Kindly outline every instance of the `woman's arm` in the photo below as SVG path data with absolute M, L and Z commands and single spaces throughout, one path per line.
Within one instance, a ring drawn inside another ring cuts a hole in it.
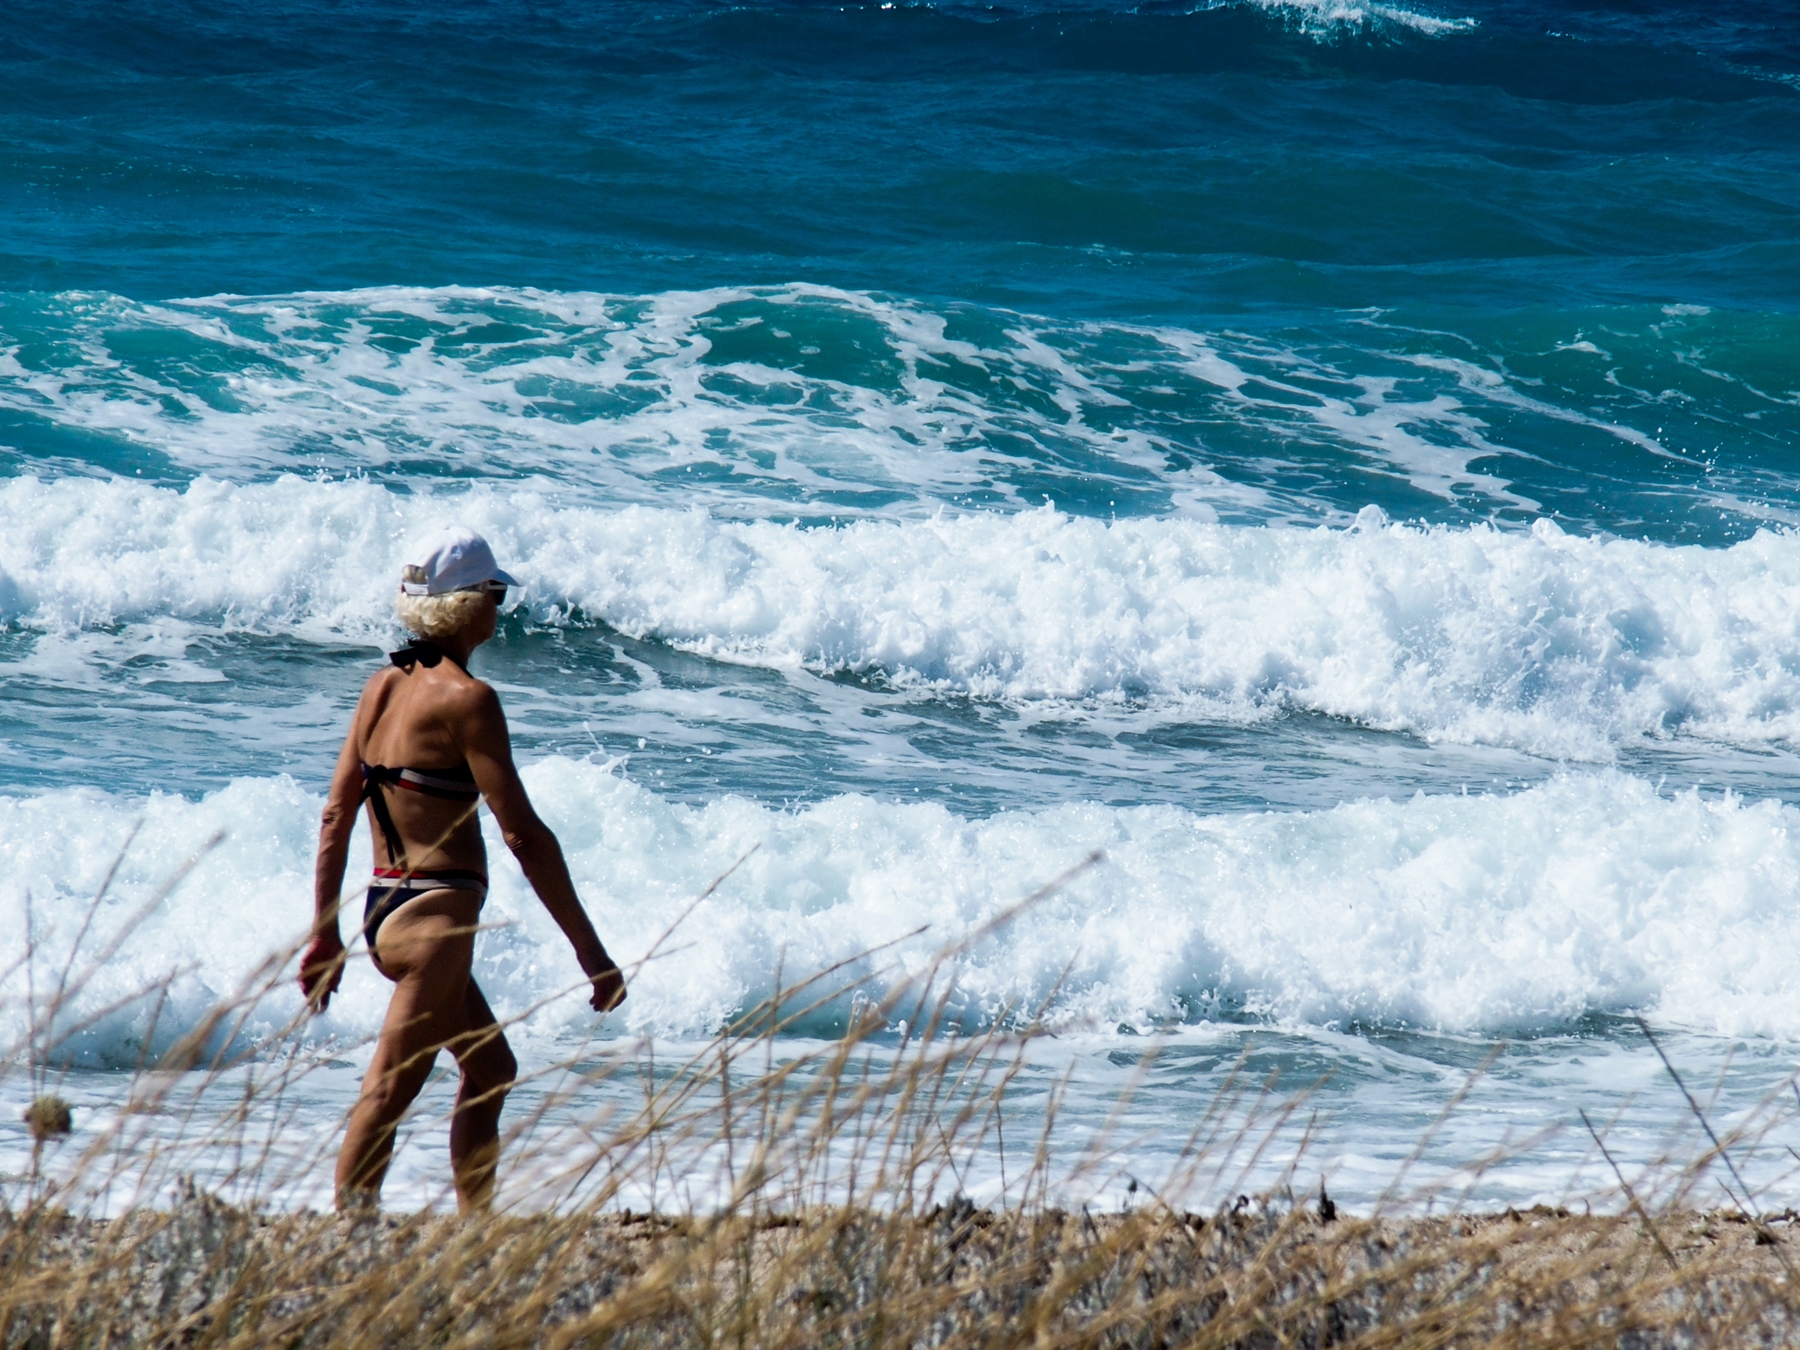
M 557 838 L 537 815 L 518 776 L 510 751 L 510 738 L 497 693 L 483 683 L 470 690 L 459 728 L 464 756 L 510 848 L 536 893 L 573 947 L 581 967 L 595 986 L 590 1004 L 599 1012 L 611 1011 L 625 1000 L 626 990 L 622 974 L 602 944 L 578 898 Z
M 338 920 L 342 884 L 347 865 L 350 842 L 361 801 L 360 732 L 370 691 L 365 689 L 341 750 L 322 815 L 315 871 L 315 909 L 313 936 L 300 961 L 301 989 L 315 1013 L 323 1012 L 341 980 L 345 953 Z

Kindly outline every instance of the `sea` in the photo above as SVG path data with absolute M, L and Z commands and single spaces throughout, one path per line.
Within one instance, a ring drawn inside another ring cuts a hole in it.
M 947 1034 L 1015 1045 L 1002 1144 L 973 1147 L 954 1180 L 981 1204 L 1017 1201 L 1021 1141 L 1040 1135 L 1077 1202 L 1130 1205 L 1165 1183 L 1199 1121 L 1232 1115 L 1256 1139 L 1170 1203 L 1325 1185 L 1343 1205 L 1618 1205 L 1618 1180 L 1707 1207 L 1800 1204 L 1800 22 L 1775 0 L 1013 0 L 1009 3 L 392 0 L 15 0 L 0 27 L 0 1182 L 8 1197 L 112 1148 L 82 1204 L 161 1203 L 176 1171 L 243 1197 L 246 1182 L 201 1145 L 279 1066 L 312 1065 L 257 1126 L 293 1166 L 249 1199 L 288 1208 L 329 1203 L 330 1155 L 390 988 L 360 959 L 322 1018 L 262 964 L 305 934 L 322 797 L 359 690 L 401 638 L 391 600 L 408 546 L 448 522 L 479 529 L 522 585 L 472 668 L 502 694 L 521 771 L 607 944 L 633 973 L 629 1003 L 602 1020 L 582 1002 L 574 959 L 485 817 L 494 874 L 475 971 L 528 1072 L 579 1054 L 674 1064 L 785 986 L 829 971 L 830 998 L 795 1005 L 767 1053 L 805 1058 L 883 1009 L 871 1046 L 906 1053 L 899 995 L 929 989 Z M 443 1204 L 443 1122 L 454 1083 L 440 1071 L 402 1142 L 389 1203 Z M 47 1087 L 74 1103 L 74 1136 L 35 1155 L 20 1112 Z M 576 1123 L 617 1085 L 555 1096 L 533 1078 L 510 1110 Z M 133 1100 L 154 1073 L 192 1088 L 180 1113 Z

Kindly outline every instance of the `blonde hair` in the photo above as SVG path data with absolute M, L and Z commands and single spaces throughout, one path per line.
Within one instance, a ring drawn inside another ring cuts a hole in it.
M 436 595 L 414 596 L 401 591 L 396 596 L 395 607 L 402 624 L 419 637 L 436 641 L 448 639 L 473 620 L 488 598 L 481 591 L 456 591 Z

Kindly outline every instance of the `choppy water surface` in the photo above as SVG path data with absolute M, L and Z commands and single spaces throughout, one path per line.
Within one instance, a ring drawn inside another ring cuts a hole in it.
M 66 958 L 107 865 L 141 822 L 91 933 L 115 932 L 215 830 L 226 837 L 75 998 L 63 1051 L 83 1131 L 104 1130 L 134 1065 L 173 1046 L 307 919 L 315 816 L 350 706 L 396 632 L 387 597 L 407 542 L 449 519 L 481 528 L 526 588 L 475 668 L 503 692 L 526 777 L 612 947 L 630 961 L 752 844 L 758 851 L 696 914 L 680 960 L 652 962 L 600 1036 L 684 1047 L 771 993 L 776 975 L 843 962 L 866 997 L 1096 848 L 1108 860 L 956 962 L 956 1014 L 970 1030 L 1047 999 L 1051 1025 L 1015 1095 L 1022 1135 L 1071 1061 L 1070 1141 L 1140 1083 L 1120 1175 L 1147 1173 L 1240 1061 L 1321 1110 L 1302 1181 L 1371 1204 L 1472 1070 L 1505 1046 L 1419 1163 L 1422 1181 L 1515 1147 L 1470 1183 L 1479 1203 L 1568 1199 L 1602 1184 L 1576 1111 L 1610 1122 L 1630 1162 L 1689 1149 L 1691 1118 L 1631 1018 L 1648 1018 L 1726 1123 L 1767 1127 L 1741 1161 L 1771 1208 L 1795 1201 L 1783 1107 L 1799 1038 L 1800 740 L 1800 50 L 1775 6 L 1144 4 L 837 6 L 556 6 L 17 7 L 0 52 L 0 831 L 4 1037 L 25 1041 L 28 974 Z M 575 973 L 515 868 L 500 856 L 477 975 L 503 1016 L 535 1006 Z M 387 988 L 363 966 L 299 1045 L 349 1057 L 300 1093 L 289 1157 L 329 1140 Z M 549 1060 L 595 1029 L 567 998 L 530 1014 L 520 1047 Z M 300 1005 L 290 989 L 263 1000 L 233 1044 L 266 1066 Z M 850 993 L 794 1028 L 796 1048 L 842 1029 Z M 426 1199 L 435 1146 L 422 1135 L 402 1189 Z M 993 1158 L 965 1179 L 987 1196 L 1005 1183 Z M 10 1171 L 23 1164 L 23 1129 L 0 1121 Z M 1290 1145 L 1244 1182 L 1281 1181 Z M 282 1200 L 317 1198 L 298 1164 Z

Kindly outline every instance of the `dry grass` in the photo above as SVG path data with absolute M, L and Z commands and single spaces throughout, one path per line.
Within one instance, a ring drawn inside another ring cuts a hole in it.
M 1630 1221 L 1535 1212 L 1515 1217 L 1318 1222 L 1315 1213 L 1272 1205 L 1208 1217 L 1148 1211 L 1108 1216 L 936 1206 L 917 1215 L 846 1208 L 777 1215 L 692 1217 L 587 1213 L 490 1219 L 258 1217 L 196 1195 L 171 1211 L 140 1211 L 109 1223 L 42 1211 L 10 1219 L 1 1233 L 0 1345 L 878 1346 L 1735 1346 L 1792 1344 L 1800 1327 L 1784 1265 L 1747 1224 L 1695 1214 L 1667 1224 L 1682 1250 L 1672 1268 Z
M 1705 1155 L 1619 1190 L 1610 1214 L 1339 1218 L 1284 1189 L 1201 1215 L 1183 1210 L 1190 1195 L 1226 1193 L 1294 1122 L 1297 1099 L 1273 1100 L 1235 1077 L 1197 1113 L 1175 1164 L 1119 1213 L 1068 1212 L 1057 1199 L 1116 1174 L 1115 1139 L 1103 1129 L 1073 1162 L 1059 1139 L 1054 1091 L 1034 1138 L 1005 1137 L 1013 1168 L 1004 1209 L 980 1209 L 961 1196 L 968 1159 L 1000 1139 L 1007 1091 L 1040 1029 L 1041 1009 L 1018 1009 L 974 1035 L 950 1024 L 946 971 L 1017 910 L 953 945 L 912 980 L 884 971 L 887 1000 L 861 1004 L 830 970 L 788 986 L 681 1064 L 653 1065 L 650 1045 L 587 1046 L 538 1075 L 556 1087 L 510 1124 L 502 1211 L 474 1218 L 268 1214 L 254 1202 L 325 1158 L 293 1160 L 275 1152 L 284 1106 L 317 1065 L 272 1043 L 228 1060 L 234 1029 L 287 972 L 293 953 L 275 953 L 251 982 L 133 1084 L 132 1106 L 53 1179 L 36 1154 L 31 1174 L 0 1188 L 0 1347 L 105 1346 L 833 1346 L 1744 1346 L 1800 1343 L 1800 1284 L 1792 1279 L 1787 1217 L 1702 1214 L 1690 1208 L 1693 1183 L 1739 1142 L 1727 1135 Z M 235 1208 L 187 1183 L 173 1206 L 132 1205 L 110 1221 L 80 1214 L 81 1194 L 156 1196 L 197 1157 L 235 1148 L 226 1183 L 249 1203 Z M 14 1049 L 46 1096 L 67 998 L 83 983 L 70 954 L 50 996 L 33 1002 L 30 1043 Z M 848 1008 L 840 1039 L 799 1051 L 785 1032 L 821 1004 Z M 680 1197 L 680 1213 L 634 1214 L 621 1208 L 642 1194 Z M 231 1112 L 193 1113 L 192 1104 L 228 1089 L 242 1098 Z M 612 1109 L 582 1116 L 582 1103 L 605 1097 Z M 552 1111 L 580 1126 L 551 1128 Z

